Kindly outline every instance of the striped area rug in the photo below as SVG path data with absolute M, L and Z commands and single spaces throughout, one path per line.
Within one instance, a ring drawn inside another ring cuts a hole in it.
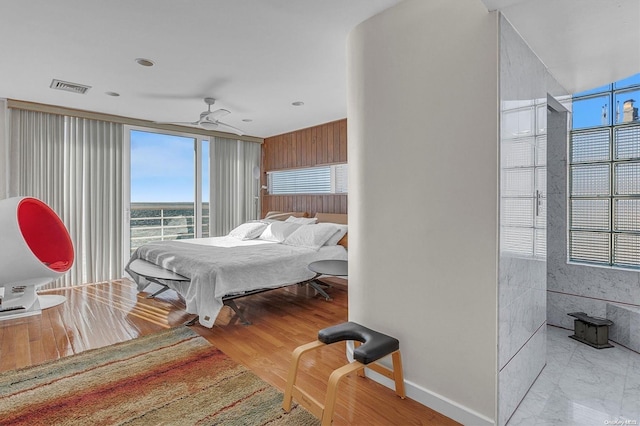
M 319 421 L 299 405 L 286 415 L 281 408 L 282 393 L 242 366 L 236 363 L 197 334 L 184 326 L 104 348 L 89 351 L 41 365 L 0 374 L 0 424 L 23 425 L 209 425 L 318 425 Z

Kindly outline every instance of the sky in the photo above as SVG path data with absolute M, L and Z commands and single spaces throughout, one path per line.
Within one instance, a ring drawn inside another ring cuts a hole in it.
M 623 121 L 623 106 L 625 101 L 632 99 L 636 100 L 634 107 L 640 107 L 640 90 L 623 90 L 615 94 L 612 100 L 609 92 L 612 90 L 612 85 L 606 85 L 586 91 L 574 94 L 574 98 L 589 96 L 583 99 L 574 99 L 572 109 L 573 128 L 578 129 L 604 125 L 611 125 L 611 119 L 615 120 L 614 125 Z M 632 76 L 613 83 L 613 90 L 623 89 L 630 86 L 640 84 L 640 74 L 636 74 Z
M 195 161 L 194 138 L 133 130 L 130 135 L 131 147 L 131 202 L 195 202 Z M 203 183 L 203 201 L 208 203 L 209 195 L 208 174 L 209 176 L 208 161 L 203 161 L 203 177 L 207 177 Z M 203 158 L 208 159 L 208 142 L 203 142 Z

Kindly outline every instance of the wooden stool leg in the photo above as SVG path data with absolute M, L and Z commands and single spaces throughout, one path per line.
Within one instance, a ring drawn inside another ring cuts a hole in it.
M 366 377 L 365 373 L 365 369 L 364 367 L 356 372 L 357 376 L 362 377 Z M 361 345 L 361 342 L 357 341 L 354 341 L 354 349 Z
M 392 353 L 393 371 L 394 378 L 395 384 L 395 389 L 397 394 L 400 398 L 405 399 L 406 395 L 403 374 L 401 355 L 399 350 Z
M 314 341 L 298 347 L 292 352 L 292 359 L 288 375 L 288 377 L 284 395 L 282 407 L 285 412 L 289 412 L 291 409 L 293 394 L 299 363 L 300 358 L 304 353 L 322 346 L 326 345 L 319 341 Z
M 332 422 L 335 406 L 337 394 L 337 387 L 341 379 L 348 374 L 354 371 L 358 371 L 364 367 L 364 365 L 356 360 L 351 363 L 343 366 L 333 371 L 330 376 L 328 382 L 327 391 L 322 417 L 321 426 L 330 426 Z

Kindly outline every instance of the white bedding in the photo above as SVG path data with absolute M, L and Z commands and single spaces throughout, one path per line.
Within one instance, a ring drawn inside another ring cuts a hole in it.
M 343 246 L 322 246 L 319 251 L 262 240 L 241 240 L 229 236 L 198 239 L 156 242 L 149 243 L 137 249 L 129 262 L 139 258 L 149 261 L 191 279 L 183 282 L 172 281 L 166 283 L 185 299 L 187 313 L 198 314 L 201 325 L 211 328 L 223 305 L 223 296 L 246 291 L 265 288 L 275 288 L 308 280 L 316 275 L 307 268 L 308 263 L 325 259 L 347 259 L 347 253 Z M 138 285 L 140 291 L 149 283 L 144 278 L 132 274 Z

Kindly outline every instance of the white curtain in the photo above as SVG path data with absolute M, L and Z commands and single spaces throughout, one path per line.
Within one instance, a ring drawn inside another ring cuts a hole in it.
M 117 279 L 122 276 L 122 166 L 123 130 L 121 124 L 36 112 L 12 109 L 9 143 L 10 168 L 9 179 L 9 196 L 32 196 L 45 202 L 60 216 L 69 231 L 75 250 L 75 262 L 70 272 L 47 287 L 61 287 Z
M 210 180 L 210 212 L 211 236 L 225 235 L 235 227 L 240 224 L 259 217 L 259 179 L 254 176 L 254 168 L 259 168 L 261 152 L 261 145 L 257 143 L 215 137 L 212 142 L 210 153 L 211 157 Z

